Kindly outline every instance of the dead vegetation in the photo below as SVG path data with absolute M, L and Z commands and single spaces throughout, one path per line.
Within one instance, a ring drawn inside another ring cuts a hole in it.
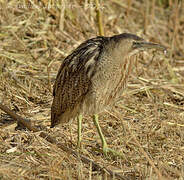
M 82 154 L 100 165 L 129 179 L 159 179 L 159 174 L 166 179 L 183 179 L 184 175 L 184 48 L 184 1 L 170 0 L 135 1 L 129 0 L 125 1 L 114 0 L 101 2 L 99 6 L 102 14 L 104 32 L 106 36 L 125 32 L 129 32 L 139 35 L 147 40 L 159 43 L 170 49 L 167 58 L 161 53 L 154 52 L 144 53 L 139 56 L 127 89 L 122 96 L 121 101 L 117 102 L 112 109 L 100 114 L 100 123 L 108 144 L 114 149 L 122 153 L 123 157 L 104 157 L 100 151 L 100 140 L 90 117 L 86 117 L 83 125 Z M 99 35 L 96 17 L 96 6 L 95 1 L 61 1 L 62 5 L 57 1 L 42 0 L 8 1 L 0 1 L 0 102 L 6 105 L 19 115 L 28 119 L 42 131 L 46 132 L 57 141 L 76 151 L 77 133 L 77 124 L 76 120 L 68 124 L 50 130 L 50 109 L 52 98 L 52 86 L 62 60 L 77 46 L 86 39 Z M 0 179 L 112 179 L 108 174 L 85 163 L 68 152 L 63 151 L 53 144 L 40 137 L 38 132 L 33 133 L 27 130 L 15 130 L 16 122 L 1 110 L 0 112 Z

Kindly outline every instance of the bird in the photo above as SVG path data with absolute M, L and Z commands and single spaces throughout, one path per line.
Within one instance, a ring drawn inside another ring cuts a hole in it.
M 134 66 L 134 55 L 142 51 L 149 49 L 154 49 L 166 52 L 166 48 L 159 44 L 145 41 L 144 39 L 134 34 L 128 33 L 124 33 L 108 37 L 102 36 L 98 36 L 87 40 L 81 44 L 69 55 L 62 62 L 58 72 L 56 78 L 53 88 L 53 100 L 51 108 L 51 128 L 55 127 L 56 125 L 66 123 L 73 119 L 77 118 L 78 124 L 78 134 L 77 147 L 80 148 L 81 144 L 81 135 L 82 121 L 84 114 L 93 117 L 93 122 L 96 127 L 102 143 L 102 150 L 105 155 L 110 152 L 114 153 L 114 150 L 108 147 L 107 143 L 100 127 L 98 119 L 98 115 L 107 108 L 113 105 L 121 96 L 127 85 L 129 77 Z

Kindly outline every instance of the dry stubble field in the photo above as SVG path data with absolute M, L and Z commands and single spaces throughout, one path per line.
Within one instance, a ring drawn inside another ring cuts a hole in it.
M 121 156 L 114 157 L 110 155 L 106 158 L 101 152 L 101 143 L 90 116 L 84 119 L 82 133 L 82 149 L 77 158 L 68 151 L 64 151 L 44 138 L 39 136 L 41 131 L 46 133 L 64 146 L 76 151 L 77 133 L 77 123 L 75 119 L 69 124 L 50 129 L 50 110 L 52 99 L 52 87 L 59 67 L 63 59 L 84 40 L 98 35 L 98 26 L 96 18 L 96 5 L 94 0 L 82 1 L 62 1 L 62 6 L 59 1 L 39 0 L 18 1 L 14 0 L 1 0 L 0 5 L 0 102 L 22 117 L 30 119 L 33 125 L 40 128 L 40 132 L 34 132 L 25 129 L 15 130 L 16 122 L 4 112 L 0 110 L 0 179 L 73 179 L 184 179 L 184 2 L 175 0 L 122 0 L 101 1 L 100 8 L 102 15 L 104 31 L 106 36 L 127 32 L 136 34 L 149 41 L 159 43 L 167 47 L 169 51 L 167 57 L 161 52 L 148 51 L 142 53 L 136 57 L 136 62 L 127 88 L 120 101 L 115 104 L 112 109 L 100 114 L 100 124 L 110 147 L 120 152 Z M 81 155 L 92 160 L 90 164 L 80 159 Z M 94 167 L 92 163 L 96 163 L 104 168 Z M 110 176 L 108 169 L 114 174 Z

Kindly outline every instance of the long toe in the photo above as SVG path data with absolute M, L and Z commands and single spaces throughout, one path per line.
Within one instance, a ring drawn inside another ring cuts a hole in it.
M 114 156 L 115 157 L 119 157 L 124 158 L 124 155 L 121 153 L 117 151 L 107 147 L 106 145 L 104 148 L 103 146 L 103 154 L 106 156 L 108 156 L 108 154 Z

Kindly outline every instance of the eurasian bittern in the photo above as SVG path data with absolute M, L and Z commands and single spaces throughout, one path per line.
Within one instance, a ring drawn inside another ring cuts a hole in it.
M 127 84 L 128 78 L 131 72 L 131 68 L 133 67 L 133 55 L 143 50 L 153 48 L 160 50 L 166 51 L 165 47 L 154 43 L 146 42 L 141 38 L 133 34 L 125 33 L 109 37 L 104 37 L 100 36 L 88 40 L 83 43 L 68 56 L 64 60 L 59 69 L 54 86 L 53 93 L 54 98 L 51 109 L 51 128 L 58 124 L 66 122 L 73 118 L 78 117 L 78 147 L 80 147 L 81 139 L 82 114 L 94 115 L 93 118 L 94 123 L 97 129 L 102 142 L 104 155 L 108 152 L 114 152 L 107 145 L 106 141 L 99 125 L 98 118 L 98 114 L 103 111 L 107 107 L 113 104 L 121 95 Z

